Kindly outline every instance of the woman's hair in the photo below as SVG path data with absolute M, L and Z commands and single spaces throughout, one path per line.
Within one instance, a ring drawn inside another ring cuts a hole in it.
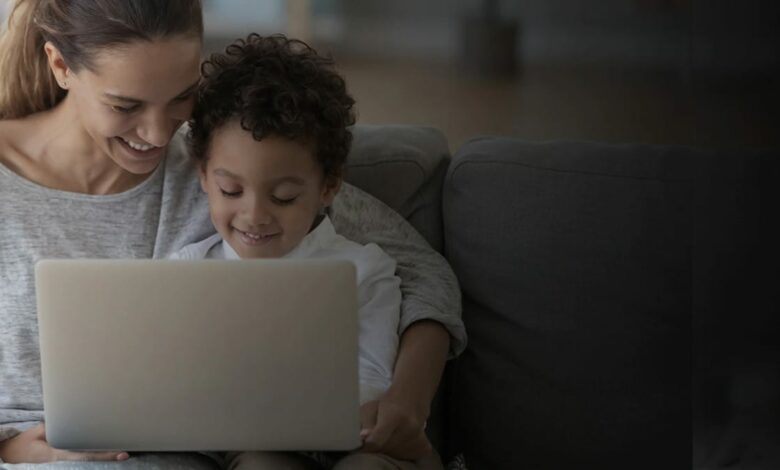
M 355 123 L 353 108 L 355 101 L 347 92 L 345 81 L 334 69 L 334 60 L 321 56 L 304 42 L 277 35 L 263 37 L 251 33 L 246 39 L 240 39 L 227 47 L 224 54 L 213 54 L 202 66 L 203 79 L 193 114 L 189 135 L 193 155 L 205 163 L 211 138 L 218 129 L 234 120 L 257 141 L 269 136 L 283 137 L 311 147 L 316 159 L 321 165 L 326 175 L 340 177 L 353 138 L 349 127 Z
M 93 70 L 95 55 L 106 48 L 142 40 L 149 41 L 179 34 L 203 36 L 202 9 L 200 0 L 12 0 L 7 26 L 0 34 L 0 119 L 18 118 L 54 107 L 66 94 L 57 84 L 49 66 L 43 47 L 48 40 L 60 51 L 68 67 L 77 72 L 84 68 Z

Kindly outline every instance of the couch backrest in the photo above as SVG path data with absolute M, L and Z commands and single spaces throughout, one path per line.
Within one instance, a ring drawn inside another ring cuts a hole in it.
M 444 183 L 443 214 L 446 254 L 460 280 L 464 298 L 464 316 L 470 344 L 451 370 L 451 447 L 463 449 L 469 469 L 611 467 L 621 463 L 632 468 L 691 468 L 691 418 L 712 418 L 714 405 L 725 409 L 736 380 L 726 385 L 722 376 L 730 374 L 727 362 L 738 358 L 742 367 L 761 367 L 750 378 L 767 382 L 778 374 L 777 347 L 766 330 L 779 304 L 775 285 L 778 248 L 769 224 L 778 207 L 778 157 L 768 153 L 709 153 L 681 147 L 561 142 L 533 143 L 503 138 L 472 139 L 455 154 Z
M 637 455 L 638 450 L 657 446 L 666 455 L 690 452 L 685 438 L 690 435 L 688 394 L 690 379 L 690 247 L 692 162 L 687 148 L 607 145 L 578 142 L 532 143 L 499 138 L 474 140 L 464 145 L 454 158 L 444 184 L 444 224 L 447 256 L 460 280 L 464 296 L 464 318 L 469 336 L 469 347 L 456 363 L 453 376 L 453 436 L 464 450 L 469 468 L 562 468 L 569 465 L 617 462 Z
M 443 246 L 441 212 L 441 188 L 450 158 L 447 141 L 441 131 L 429 127 L 386 125 L 382 126 L 355 126 L 353 146 L 347 162 L 346 180 L 376 197 L 405 217 L 426 239 L 436 250 L 441 251 Z
M 778 412 L 778 392 L 771 397 L 756 397 L 750 384 L 779 376 L 777 344 L 768 323 L 778 308 L 776 265 L 780 265 L 780 232 L 774 226 L 780 195 L 780 161 L 775 153 L 705 152 L 679 147 L 562 142 L 532 143 L 506 138 L 477 138 L 460 147 L 451 164 L 444 135 L 435 129 L 410 126 L 357 126 L 346 180 L 371 193 L 409 219 L 437 250 L 443 247 L 462 285 L 469 346 L 462 356 L 449 366 L 427 431 L 446 458 L 462 450 L 471 470 L 506 468 L 550 468 L 622 462 L 631 467 L 656 466 L 690 468 L 692 415 L 695 459 L 697 426 L 725 426 L 739 406 Z

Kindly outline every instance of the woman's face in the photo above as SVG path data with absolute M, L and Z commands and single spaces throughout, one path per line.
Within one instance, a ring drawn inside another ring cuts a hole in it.
M 123 169 L 134 174 L 147 174 L 154 170 L 160 162 L 173 135 L 183 122 L 190 118 L 199 77 L 201 42 L 199 38 L 187 36 L 175 36 L 152 41 L 137 41 L 109 49 L 96 55 L 93 70 L 83 69 L 75 73 L 65 67 L 61 79 L 67 82 L 68 95 L 66 99 L 76 107 L 81 125 L 99 149 Z

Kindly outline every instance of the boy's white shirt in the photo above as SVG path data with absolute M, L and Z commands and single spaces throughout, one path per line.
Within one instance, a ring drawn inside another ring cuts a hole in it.
M 399 341 L 398 331 L 402 298 L 399 279 L 395 274 L 396 262 L 375 244 L 361 245 L 337 234 L 329 218 L 325 216 L 318 226 L 308 234 L 292 251 L 285 255 L 282 259 L 297 259 L 308 258 L 349 260 L 356 266 L 359 315 L 359 337 L 358 342 L 359 358 L 360 404 L 377 399 L 390 387 Z M 241 259 L 231 246 L 223 241 L 218 233 L 201 241 L 188 245 L 171 255 L 169 259 L 189 260 L 210 259 Z

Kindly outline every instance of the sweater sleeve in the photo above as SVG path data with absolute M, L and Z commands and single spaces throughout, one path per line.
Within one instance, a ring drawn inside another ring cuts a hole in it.
M 431 320 L 441 323 L 448 331 L 451 337 L 449 357 L 454 357 L 461 353 L 466 345 L 466 333 L 461 317 L 460 291 L 456 277 L 445 259 L 431 247 L 419 233 L 399 214 L 375 198 L 353 186 L 344 184 L 333 204 L 331 216 L 337 231 L 348 238 L 362 244 L 377 243 L 397 264 L 397 273 L 400 278 L 403 298 L 399 328 L 399 337 L 414 321 Z

